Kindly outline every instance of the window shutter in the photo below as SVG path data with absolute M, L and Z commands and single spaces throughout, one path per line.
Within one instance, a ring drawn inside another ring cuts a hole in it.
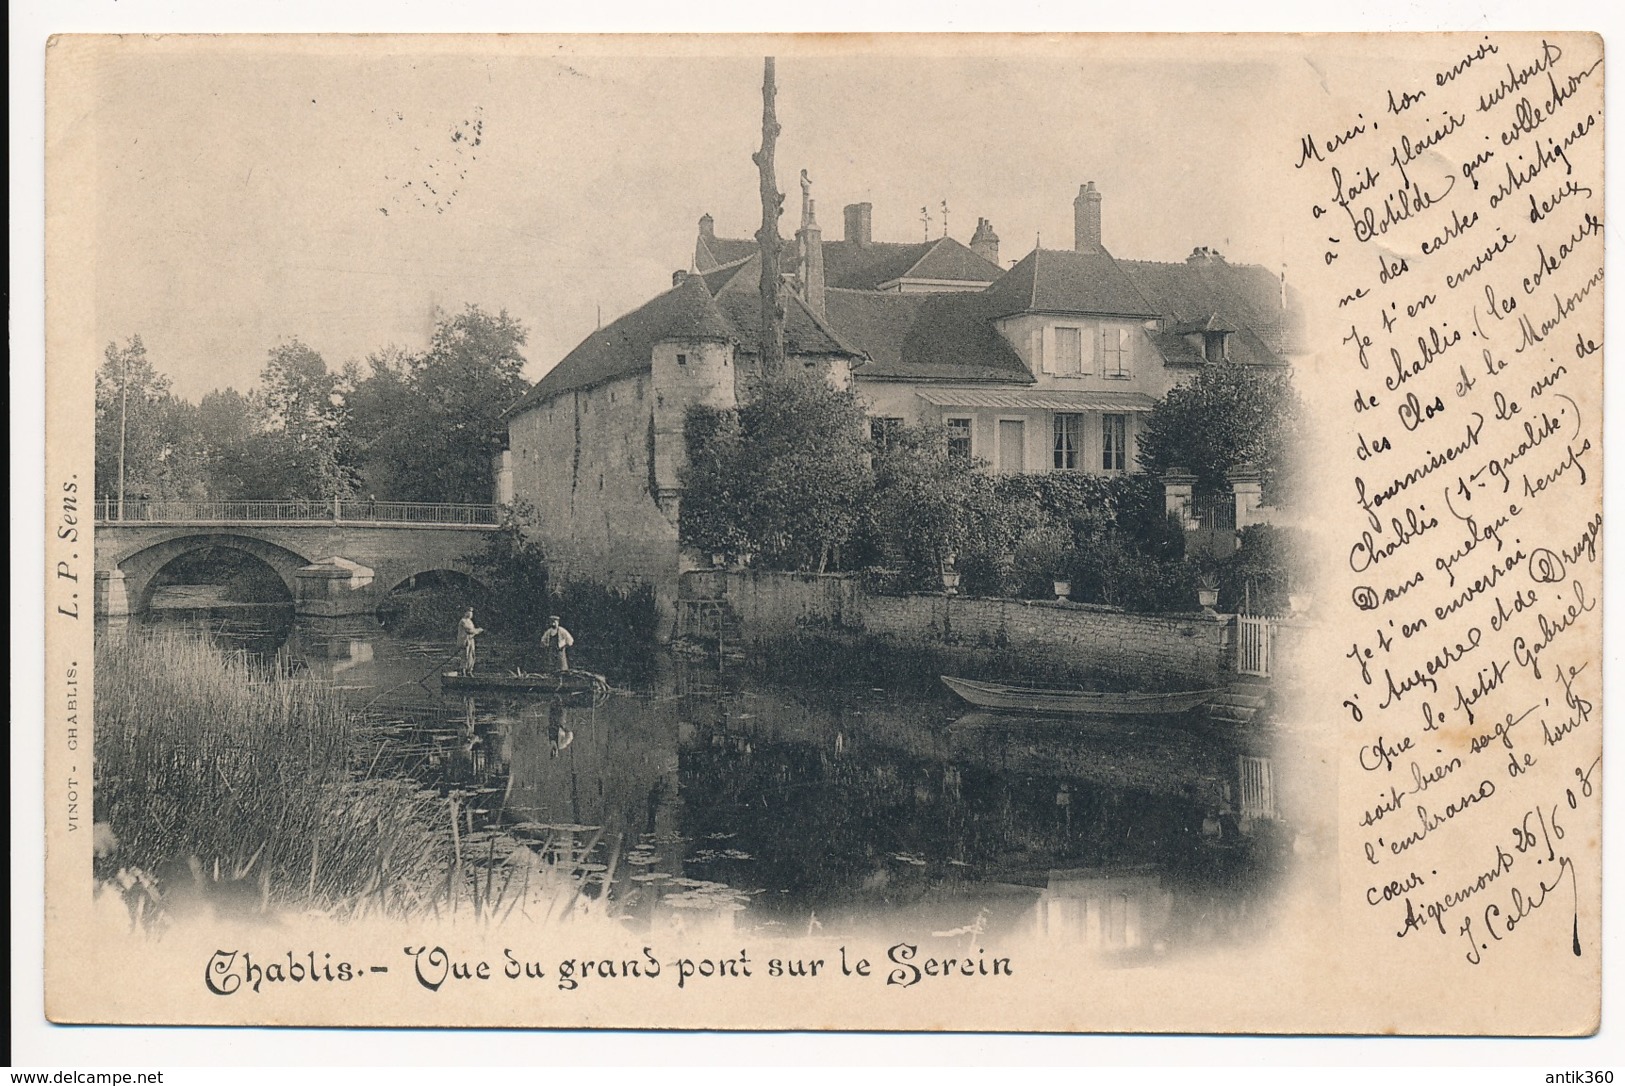
M 1052 375 L 1057 373 L 1054 329 L 1050 327 L 1045 327 L 1036 338 L 1039 344 L 1040 364 L 1041 372 Z

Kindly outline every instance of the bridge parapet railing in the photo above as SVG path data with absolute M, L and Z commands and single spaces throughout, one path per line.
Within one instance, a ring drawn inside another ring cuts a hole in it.
M 296 500 L 260 501 L 178 500 L 127 499 L 123 502 L 104 498 L 96 503 L 97 524 L 140 523 L 258 523 L 326 521 L 330 522 L 449 525 L 458 526 L 494 526 L 499 523 L 498 506 L 477 504 L 396 502 L 360 500 L 326 501 Z

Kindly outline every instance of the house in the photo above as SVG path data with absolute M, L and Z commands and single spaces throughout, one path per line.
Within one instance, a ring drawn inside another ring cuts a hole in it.
M 992 224 L 982 218 L 968 246 L 948 237 L 914 243 L 875 242 L 869 203 L 846 206 L 842 239 L 824 241 L 804 174 L 800 230 L 782 243 L 787 365 L 817 372 L 839 387 L 854 387 L 867 405 L 877 436 L 900 423 L 941 425 L 951 453 L 981 460 L 994 472 L 1065 471 L 1110 474 L 1134 471 L 1142 418 L 1165 393 L 1209 365 L 1289 366 L 1298 348 L 1300 330 L 1284 281 L 1261 267 L 1233 265 L 1204 247 L 1179 264 L 1118 260 L 1102 239 L 1102 194 L 1091 181 L 1075 198 L 1075 245 L 1069 250 L 1035 249 L 1004 270 Z M 760 256 L 755 240 L 720 237 L 707 214 L 700 219 L 691 271 L 673 273 L 672 288 L 588 336 L 507 412 L 512 492 L 537 510 L 542 541 L 556 577 L 613 584 L 646 583 L 669 605 L 683 558 L 676 543 L 684 417 L 691 404 L 729 408 L 748 398 L 760 376 Z

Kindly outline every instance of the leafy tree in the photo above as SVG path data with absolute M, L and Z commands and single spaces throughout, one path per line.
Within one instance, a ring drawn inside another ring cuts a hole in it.
M 743 481 L 738 469 L 743 460 L 738 412 L 695 404 L 688 411 L 685 420 L 686 467 L 682 479 L 684 490 L 680 508 L 680 537 L 682 544 L 708 552 L 736 556 L 752 549 L 744 524 L 738 519 Z
M 462 313 L 440 319 L 427 354 L 417 356 L 392 348 L 369 357 L 370 375 L 356 384 L 349 399 L 356 455 L 374 492 L 394 500 L 483 503 L 490 501 L 492 485 L 491 463 L 501 428 L 501 413 L 529 388 L 523 374 L 526 330 L 504 310 L 493 316 L 470 304 Z
M 270 443 L 271 460 L 278 465 L 276 492 L 259 496 L 326 500 L 351 496 L 355 490 L 354 466 L 341 460 L 341 435 L 348 419 L 338 375 L 330 372 L 320 354 L 296 338 L 271 349 L 261 376 L 260 393 L 271 432 L 281 439 Z
M 267 420 L 265 406 L 258 395 L 246 396 L 229 387 L 205 393 L 197 408 L 197 432 L 204 450 L 207 496 L 224 500 L 257 500 L 294 493 L 289 481 L 299 473 L 292 457 L 293 447 L 283 434 L 272 430 Z
M 901 572 L 907 587 L 930 590 L 940 587 L 939 573 L 950 559 L 965 578 L 966 592 L 996 593 L 1007 578 L 1013 535 L 1008 510 L 997 496 L 995 479 L 980 471 L 976 461 L 951 455 L 941 428 L 903 426 L 892 431 L 874 458 L 875 486 L 863 532 L 874 558 Z
M 116 343 L 109 343 L 95 378 L 95 494 L 100 498 L 118 497 L 122 421 L 125 492 L 127 498 L 170 498 L 199 496 L 203 486 L 201 447 L 196 439 L 192 406 L 172 396 L 169 379 L 152 365 L 140 336 L 134 334 L 121 349 Z
M 1244 464 L 1254 465 L 1262 474 L 1265 500 L 1274 502 L 1291 496 L 1291 471 L 1296 457 L 1302 417 L 1301 405 L 1287 372 L 1235 365 L 1211 365 L 1200 371 L 1191 385 L 1174 388 L 1147 416 L 1138 442 L 1141 467 L 1157 474 L 1178 466 L 1196 475 L 1198 488 L 1211 493 L 1227 489 L 1226 472 Z
M 680 534 L 686 543 L 708 550 L 752 550 L 764 567 L 824 571 L 839 548 L 852 537 L 873 486 L 864 410 L 850 390 L 833 390 L 819 378 L 796 375 L 763 382 L 752 401 L 738 410 L 735 422 L 725 422 L 702 413 L 689 415 L 690 448 L 697 453 L 685 468 Z M 697 431 L 706 426 L 712 431 L 708 439 Z

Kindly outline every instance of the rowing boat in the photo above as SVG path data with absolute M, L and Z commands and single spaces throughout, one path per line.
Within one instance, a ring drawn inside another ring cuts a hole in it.
M 505 692 L 557 695 L 580 693 L 607 693 L 610 687 L 604 676 L 589 671 L 573 671 L 551 673 L 493 674 L 465 676 L 452 672 L 444 673 L 441 678 L 442 691 L 450 692 Z
M 1218 690 L 1205 690 L 1157 693 L 1127 693 L 1093 692 L 1063 688 L 1030 687 L 941 676 L 942 682 L 961 698 L 981 708 L 1023 712 L 1108 715 L 1113 716 L 1181 713 L 1196 708 L 1217 694 Z

